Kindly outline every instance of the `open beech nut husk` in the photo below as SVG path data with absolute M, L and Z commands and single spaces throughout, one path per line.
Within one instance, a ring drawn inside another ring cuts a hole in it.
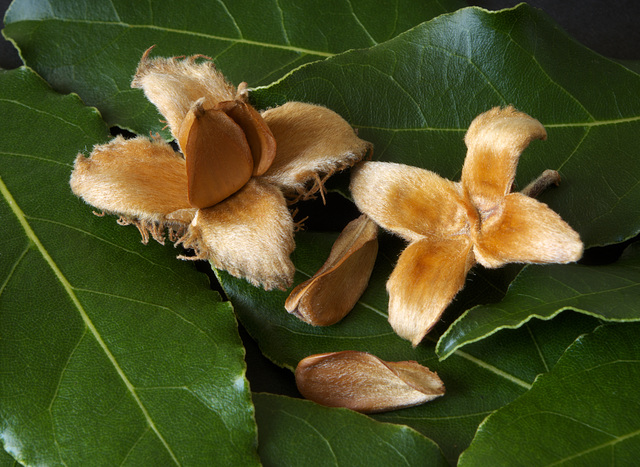
M 141 89 L 162 115 L 178 145 L 179 152 L 158 136 L 127 139 L 119 136 L 107 143 L 95 146 L 89 157 L 79 153 L 70 180 L 72 192 L 103 213 L 118 215 L 120 225 L 136 225 L 145 244 L 151 237 L 161 243 L 167 238 L 195 254 L 189 256 L 179 255 L 180 259 L 207 260 L 216 268 L 268 290 L 276 288 L 286 290 L 292 285 L 295 271 L 290 255 L 295 248 L 294 235 L 295 224 L 289 206 L 291 201 L 313 197 L 318 192 L 323 193 L 325 181 L 334 173 L 350 167 L 372 152 L 372 144 L 358 138 L 354 129 L 339 115 L 326 107 L 302 102 L 288 102 L 261 112 L 250 105 L 247 84 L 232 85 L 207 57 L 200 55 L 186 57 L 151 58 L 151 47 L 142 56 L 131 84 L 133 88 Z
M 330 353 L 312 355 L 301 360 L 296 369 L 295 376 L 298 389 L 305 398 L 329 407 L 342 407 L 365 413 L 383 412 L 422 404 L 445 394 L 445 386 L 436 373 L 414 361 L 386 362 L 369 353 L 356 351 L 341 351 Z
M 336 323 L 349 313 L 359 299 L 366 288 L 376 259 L 378 247 L 377 236 L 377 225 L 366 216 L 362 215 L 347 225 L 335 242 L 328 258 L 324 264 L 312 278 L 295 287 L 285 302 L 285 309 L 309 324 L 324 326 Z
M 476 117 L 471 123 L 464 139 L 468 149 L 459 182 L 451 181 L 425 169 L 390 162 L 363 162 L 353 170 L 350 188 L 354 200 L 360 211 L 366 214 L 381 227 L 407 240 L 408 245 L 401 254 L 386 285 L 389 296 L 388 319 L 395 332 L 416 346 L 433 327 L 459 291 L 464 287 L 468 272 L 477 263 L 487 268 L 497 268 L 509 263 L 560 264 L 578 261 L 582 257 L 583 245 L 578 234 L 547 205 L 532 198 L 551 184 L 559 184 L 559 173 L 548 170 L 522 193 L 512 192 L 518 162 L 521 154 L 533 140 L 546 138 L 546 131 L 539 121 L 511 107 L 502 108 L 496 107 Z

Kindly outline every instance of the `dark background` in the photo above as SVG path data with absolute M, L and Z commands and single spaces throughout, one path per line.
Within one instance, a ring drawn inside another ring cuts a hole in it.
M 584 45 L 607 57 L 620 60 L 640 60 L 640 0 L 528 0 L 529 5 L 542 9 L 572 36 Z M 247 374 L 253 391 L 264 391 L 295 396 L 297 393 L 291 372 L 277 367 L 265 358 L 245 331 L 241 327 L 240 332 L 247 350 Z M 0 41 L 0 68 L 8 69 L 17 68 L 22 64 L 18 54 L 13 45 L 2 37 Z M 475 1 L 469 0 L 468 4 L 494 10 L 511 7 L 522 2 L 515 0 L 493 0 Z M 11 0 L 0 0 L 0 12 L 3 18 Z M 319 203 L 313 207 L 318 218 L 322 218 L 323 206 Z M 622 245 L 614 246 L 618 255 L 627 242 Z M 331 202 L 333 208 L 342 198 L 336 195 L 338 199 Z M 314 225 L 307 225 L 308 230 L 316 230 Z M 206 263 L 201 262 L 204 273 L 207 267 Z M 351 218 L 357 217 L 357 211 L 353 211 Z M 327 215 L 323 220 L 326 227 Z M 608 250 L 605 255 L 611 255 Z

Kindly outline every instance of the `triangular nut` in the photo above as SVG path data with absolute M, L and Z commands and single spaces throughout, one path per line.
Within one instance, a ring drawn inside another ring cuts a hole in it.
M 371 413 L 387 411 L 418 405 L 444 395 L 446 387 L 436 373 L 414 361 L 386 362 L 370 353 L 355 351 L 342 351 L 330 353 L 312 355 L 300 361 L 296 369 L 295 376 L 298 389 L 305 398 L 326 406 L 347 408 L 364 413 Z
M 377 236 L 377 226 L 366 215 L 362 215 L 347 225 L 335 242 L 328 258 L 324 264 L 312 278 L 295 287 L 285 302 L 285 309 L 309 324 L 324 326 L 333 324 L 344 318 L 353 308 L 366 288 L 376 259 L 378 247 Z

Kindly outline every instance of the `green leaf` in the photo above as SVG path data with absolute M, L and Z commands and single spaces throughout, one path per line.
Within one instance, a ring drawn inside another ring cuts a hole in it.
M 257 464 L 255 421 L 245 374 L 244 355 L 232 309 L 210 290 L 206 277 L 196 272 L 192 265 L 175 260 L 175 252 L 158 244 L 142 246 L 137 229 L 118 227 L 113 217 L 99 218 L 71 192 L 68 181 L 76 153 L 108 139 L 107 127 L 94 109 L 85 107 L 76 96 L 59 96 L 29 69 L 0 72 L 0 124 L 4 130 L 0 145 L 0 217 L 4 225 L 0 251 L 0 437 L 5 449 L 23 464 L 70 465 L 150 465 L 231 463 L 247 465 Z
M 444 362 L 440 362 L 435 352 L 435 341 L 428 339 L 414 349 L 409 342 L 396 336 L 387 321 L 387 297 L 384 286 L 395 257 L 390 237 L 382 236 L 379 256 L 367 290 L 352 312 L 339 323 L 326 327 L 312 327 L 286 312 L 284 306 L 287 292 L 266 292 L 220 271 L 218 276 L 243 325 L 258 343 L 263 353 L 277 364 L 293 370 L 301 359 L 311 354 L 343 350 L 367 351 L 387 361 L 415 360 L 438 373 L 446 387 L 446 395 L 422 406 L 375 415 L 376 420 L 409 425 L 437 443 L 452 464 L 458 456 L 469 444 L 478 426 L 487 415 L 515 399 L 529 389 L 538 374 L 548 371 L 563 352 L 578 336 L 593 329 L 600 323 L 596 319 L 568 313 L 555 319 L 553 323 L 545 322 L 528 323 L 520 329 L 493 336 L 454 354 Z M 297 248 L 292 256 L 298 270 L 294 283 L 300 283 L 316 272 L 328 255 L 335 235 L 303 232 L 297 235 Z M 466 293 L 484 293 L 488 284 L 478 281 L 477 288 L 469 287 Z
M 548 167 L 561 171 L 563 184 L 541 196 L 579 232 L 587 246 L 616 242 L 635 236 L 640 229 L 636 206 L 640 200 L 640 166 L 634 163 L 637 152 L 636 134 L 640 129 L 640 77 L 618 64 L 602 58 L 571 40 L 541 13 L 525 5 L 495 13 L 472 8 L 441 16 L 371 49 L 353 51 L 299 68 L 271 86 L 254 90 L 253 97 L 258 107 L 272 106 L 294 99 L 322 104 L 339 112 L 359 129 L 359 135 L 375 144 L 374 158 L 424 167 L 452 179 L 458 179 L 465 154 L 463 135 L 474 116 L 493 106 L 511 104 L 539 119 L 548 128 L 548 141 L 532 143 L 520 162 L 517 181 L 521 187 Z M 440 363 L 432 345 L 442 327 L 415 349 L 394 335 L 386 320 L 387 299 L 385 284 L 402 246 L 385 237 L 369 288 L 351 314 L 337 325 L 326 328 L 311 328 L 284 313 L 285 293 L 266 294 L 220 273 L 219 277 L 241 320 L 267 356 L 279 364 L 292 369 L 307 354 L 347 349 L 368 351 L 388 360 L 415 360 L 437 371 L 447 386 L 447 396 L 422 406 L 375 417 L 408 424 L 438 443 L 451 462 L 467 446 L 482 419 L 528 390 L 537 375 L 549 371 L 558 357 L 577 336 L 593 329 L 597 320 L 566 313 L 549 322 L 530 322 L 516 330 L 497 334 L 455 353 Z M 513 268 L 492 271 L 476 268 L 468 278 L 466 287 L 445 313 L 442 328 L 465 309 L 504 294 Z M 332 239 L 327 235 L 298 235 L 294 262 L 304 277 L 296 277 L 297 284 L 315 272 L 327 256 Z M 542 290 L 535 282 L 526 291 Z
M 516 328 L 533 318 L 550 319 L 565 310 L 570 309 L 608 321 L 640 321 L 640 244 L 636 243 L 629 247 L 621 259 L 615 263 L 601 266 L 571 265 L 527 266 L 511 285 L 504 299 L 499 303 L 488 305 L 480 305 L 465 312 L 441 337 L 437 346 L 437 352 L 443 359 L 457 349 L 467 344 L 484 338 L 504 328 Z
M 298 69 L 272 85 L 255 91 L 253 97 L 258 107 L 272 106 L 288 100 L 302 100 L 326 105 L 347 118 L 358 130 L 361 137 L 374 143 L 374 158 L 427 168 L 451 179 L 458 179 L 466 152 L 462 137 L 473 118 L 492 107 L 511 104 L 539 120 L 547 128 L 548 138 L 545 142 L 536 141 L 524 152 L 518 167 L 517 183 L 521 188 L 546 169 L 558 169 L 563 179 L 559 188 L 550 190 L 541 197 L 578 232 L 587 247 L 618 242 L 636 236 L 640 231 L 640 166 L 637 162 L 637 136 L 640 131 L 640 76 L 617 63 L 603 58 L 572 40 L 541 12 L 523 4 L 513 9 L 494 12 L 471 8 L 440 16 L 391 40 L 368 49 L 352 51 Z
M 389 41 L 381 43 L 427 18 L 411 2 L 402 3 L 398 19 L 376 1 L 337 3 L 338 9 L 297 8 L 281 2 L 259 10 L 238 2 L 185 6 L 168 2 L 136 4 L 67 1 L 17 0 L 8 15 L 6 33 L 20 48 L 22 56 L 60 90 L 78 92 L 86 102 L 98 105 L 108 121 L 144 133 L 159 128 L 157 112 L 128 83 L 143 50 L 154 42 L 160 55 L 210 54 L 235 83 L 245 79 L 254 87 L 284 78 L 251 94 L 260 108 L 294 99 L 321 103 L 339 112 L 358 128 L 362 137 L 376 143 L 375 158 L 421 166 L 456 180 L 466 151 L 461 138 L 472 118 L 489 107 L 511 103 L 542 121 L 549 133 L 548 141 L 534 143 L 524 154 L 516 180 L 521 187 L 547 167 L 561 170 L 563 184 L 542 197 L 580 233 L 588 246 L 617 242 L 637 235 L 640 168 L 636 165 L 640 80 L 636 74 L 577 45 L 542 14 L 526 6 L 496 13 L 471 8 L 439 17 Z M 175 262 L 175 251 L 156 245 L 141 246 L 134 228 L 117 228 L 112 220 L 90 216 L 91 209 L 69 194 L 68 177 L 74 155 L 108 138 L 104 122 L 75 98 L 56 96 L 29 72 L 29 83 L 21 90 L 1 82 L 0 119 L 3 125 L 0 216 L 6 229 L 0 247 L 0 438 L 6 449 L 26 463 L 109 464 L 167 464 L 172 456 L 157 434 L 163 437 L 181 464 L 215 463 L 214 453 L 235 464 L 255 464 L 255 432 L 240 345 L 229 305 L 222 302 L 190 264 Z M 369 351 L 387 360 L 416 360 L 440 373 L 448 394 L 428 405 L 375 415 L 375 420 L 405 424 L 437 442 L 451 464 L 469 444 L 483 419 L 530 391 L 537 375 L 548 372 L 578 335 L 592 331 L 600 321 L 577 313 L 562 313 L 550 321 L 534 320 L 471 344 L 440 362 L 431 337 L 415 349 L 394 334 L 386 321 L 387 298 L 384 285 L 403 245 L 383 234 L 378 264 L 368 291 L 351 315 L 334 327 L 313 328 L 288 315 L 283 308 L 286 292 L 264 292 L 225 274 L 219 276 L 241 319 L 269 357 L 290 369 L 309 353 L 349 349 Z M 500 298 L 518 269 L 511 267 L 493 271 L 475 269 L 433 335 L 437 336 L 465 309 Z M 324 260 L 335 235 L 297 234 L 296 284 L 314 273 Z M 601 408 L 609 394 L 593 391 L 569 401 Z M 561 424 L 554 437 L 571 439 L 572 430 Z M 593 345 L 604 353 L 617 342 L 602 340 Z M 286 455 L 285 445 L 276 444 L 272 453 L 280 459 Z M 546 426 L 537 423 L 531 431 L 542 440 Z M 377 42 L 373 48 L 326 57 Z M 628 385 L 637 384 L 639 375 L 631 373 Z M 299 42 L 286 44 L 282 31 Z M 420 2 L 428 8 L 439 8 L 435 2 Z M 306 414 L 305 402 L 294 413 Z
M 640 345 L 638 341 L 640 324 L 606 325 L 581 338 L 569 348 L 550 373 L 539 376 L 531 390 L 517 400 L 488 417 L 480 427 L 472 444 L 460 459 L 460 466 L 509 465 L 635 465 L 640 454 L 640 393 L 637 388 L 640 377 Z
M 301 7 L 292 2 L 253 0 L 226 2 L 179 2 L 164 0 L 146 3 L 115 0 L 107 3 L 88 0 L 15 0 L 6 14 L 4 34 L 16 44 L 25 63 L 35 69 L 59 92 L 77 92 L 87 104 L 97 106 L 110 125 L 119 125 L 142 134 L 158 130 L 163 126 L 154 107 L 146 101 L 141 91 L 130 89 L 130 82 L 142 53 L 155 43 L 157 53 L 163 56 L 202 54 L 212 57 L 228 79 L 236 83 L 246 80 L 251 86 L 268 84 L 300 65 L 325 58 L 348 49 L 367 47 L 386 40 L 421 22 L 465 5 L 462 0 L 443 0 L 380 2 L 373 0 L 316 0 Z
M 5 451 L 4 450 L 0 450 L 0 466 L 5 467 L 18 467 L 22 465 L 19 463 L 11 456 Z
M 267 394 L 253 394 L 259 431 L 259 454 L 264 466 L 282 466 L 373 465 L 414 466 L 418 465 L 441 466 L 448 465 L 437 445 L 409 427 L 376 422 L 368 417 L 349 410 L 323 407 L 308 401 Z

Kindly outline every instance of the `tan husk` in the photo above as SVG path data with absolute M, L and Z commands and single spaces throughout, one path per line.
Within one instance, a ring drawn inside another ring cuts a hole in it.
M 326 406 L 347 408 L 364 413 L 371 413 L 387 411 L 418 405 L 442 396 L 445 392 L 444 384 L 436 373 L 413 361 L 387 362 L 369 353 L 356 351 L 343 351 L 309 356 L 300 361 L 296 369 L 295 376 L 298 389 L 305 398 Z
M 415 347 L 439 320 L 444 310 L 464 285 L 466 275 L 475 262 L 471 247 L 471 242 L 462 237 L 457 241 L 445 241 L 427 237 L 411 243 L 402 253 L 386 285 L 389 294 L 388 319 L 393 329 L 399 336 L 410 340 Z
M 200 209 L 190 226 L 187 234 L 179 242 L 186 248 L 193 248 L 197 254 L 192 257 L 181 256 L 182 259 L 204 259 L 210 261 L 216 268 L 225 270 L 234 276 L 246 279 L 254 285 L 260 285 L 267 290 L 278 288 L 284 290 L 291 286 L 295 269 L 289 257 L 295 246 L 293 235 L 293 222 L 282 193 L 275 187 L 258 178 L 254 178 L 238 192 L 221 203 L 206 209 Z
M 147 243 L 149 234 L 160 243 L 164 243 L 164 230 L 169 229 L 170 236 L 181 235 L 188 226 L 196 212 L 188 202 L 185 160 L 158 136 L 152 140 L 142 137 L 127 140 L 119 136 L 104 145 L 95 146 L 90 158 L 78 153 L 69 183 L 73 193 L 102 212 L 120 215 L 120 225 L 136 224 L 143 238 L 143 243 Z
M 410 243 L 402 254 L 387 284 L 389 295 L 389 320 L 396 333 L 417 345 L 440 318 L 445 309 L 464 285 L 466 274 L 476 262 L 488 268 L 496 268 L 510 262 L 533 263 L 566 263 L 576 261 L 582 256 L 583 246 L 578 234 L 545 204 L 520 193 L 510 193 L 520 153 L 535 139 L 546 139 L 546 133 L 540 122 L 511 107 L 495 108 L 478 116 L 471 124 L 465 138 L 468 149 L 460 182 L 449 181 L 428 170 L 398 164 L 378 162 L 363 162 L 352 172 L 351 191 L 358 208 L 381 226 L 405 238 Z M 557 173 L 548 173 L 542 179 L 526 189 L 529 194 L 536 195 L 539 189 L 559 180 Z
M 210 108 L 221 102 L 237 99 L 238 95 L 236 88 L 216 69 L 214 64 L 204 56 L 198 55 L 190 56 L 183 59 L 158 57 L 154 58 L 149 57 L 153 46 L 146 50 L 141 59 L 131 84 L 131 88 L 138 88 L 143 90 L 147 98 L 155 105 L 166 120 L 176 140 L 180 139 L 178 132 L 184 119 L 194 103 L 204 97 L 203 104 Z M 198 63 L 199 58 L 205 59 Z
M 149 58 L 151 47 L 143 54 L 131 86 L 141 89 L 163 115 L 183 154 L 178 153 L 157 137 L 153 141 L 140 137 L 129 140 L 118 137 L 106 144 L 95 146 L 90 157 L 78 156 L 70 181 L 73 192 L 103 212 L 119 215 L 119 224 L 134 224 L 140 231 L 144 243 L 150 236 L 162 243 L 167 232 L 170 240 L 195 250 L 196 254 L 188 259 L 208 259 L 215 267 L 267 289 L 291 287 L 295 269 L 289 257 L 294 248 L 294 223 L 283 193 L 307 196 L 322 189 L 326 177 L 359 161 L 371 150 L 371 144 L 359 139 L 349 124 L 334 112 L 324 107 L 300 103 L 290 103 L 266 111 L 263 116 L 248 104 L 247 83 L 240 83 L 237 89 L 218 72 L 209 58 L 199 55 L 182 58 Z
M 347 225 L 335 242 L 328 258 L 324 264 L 313 277 L 294 288 L 285 302 L 285 309 L 309 324 L 323 326 L 334 324 L 346 316 L 355 305 L 366 288 L 376 259 L 378 247 L 377 236 L 377 226 L 364 214 Z
M 324 181 L 334 173 L 352 166 L 372 151 L 373 145 L 357 137 L 356 133 L 344 119 L 331 110 L 321 106 L 298 102 L 288 102 L 281 106 L 263 112 L 262 117 L 272 132 L 277 142 L 277 154 L 270 168 L 264 177 L 274 184 L 281 187 L 286 196 L 308 198 L 322 190 Z M 309 188 L 308 183 L 312 180 L 317 181 Z

